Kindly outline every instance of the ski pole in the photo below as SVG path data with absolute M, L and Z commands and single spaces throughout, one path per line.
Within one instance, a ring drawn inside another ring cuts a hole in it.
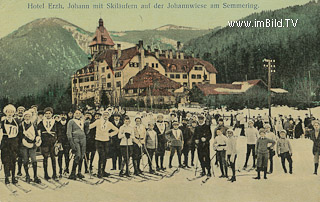
M 196 163 L 195 176 L 196 176 L 198 166 L 199 156 L 197 155 Z M 197 150 L 198 153 L 198 148 L 196 148 Z
M 129 153 L 128 142 L 128 138 L 126 138 L 126 147 L 127 157 L 126 161 L 127 159 L 126 165 L 127 167 L 126 168 L 129 174 Z
M 85 161 L 87 168 L 89 168 L 90 179 L 92 179 L 92 173 L 90 168 L 89 167 L 88 160 L 86 154 L 83 156 L 85 157 Z

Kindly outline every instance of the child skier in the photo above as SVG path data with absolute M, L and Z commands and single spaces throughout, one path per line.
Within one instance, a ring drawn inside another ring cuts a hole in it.
M 31 111 L 26 111 L 23 116 L 25 120 L 21 123 L 20 132 L 19 130 L 21 139 L 22 137 L 22 142 L 20 150 L 22 155 L 23 163 L 26 175 L 26 182 L 30 184 L 30 176 L 28 170 L 29 158 L 31 158 L 31 162 L 33 167 L 34 175 L 34 182 L 37 183 L 41 183 L 41 181 L 37 176 L 37 168 L 36 153 L 37 147 L 39 147 L 41 143 L 41 139 L 34 125 L 31 121 L 32 113 Z
M 275 150 L 274 146 L 271 146 L 270 142 L 268 145 L 269 154 L 270 168 L 268 174 L 271 174 L 273 171 L 273 158 L 275 155 Z M 265 124 L 265 128 L 266 138 L 270 139 L 276 142 L 278 138 L 276 137 L 275 133 L 271 131 L 271 126 L 269 124 Z
M 227 141 L 227 137 L 223 135 L 222 131 L 219 129 L 215 131 L 217 135 L 214 140 L 214 150 L 216 150 L 217 154 L 217 159 L 219 163 L 221 172 L 221 176 L 218 177 L 220 178 L 228 178 L 228 169 L 226 163 L 226 151 Z
M 11 171 L 12 183 L 14 184 L 18 183 L 18 181 L 15 177 L 15 170 L 17 155 L 18 154 L 19 138 L 18 134 L 19 130 L 19 126 L 15 119 L 13 117 L 16 111 L 16 109 L 13 105 L 9 104 L 9 105 L 5 106 L 3 110 L 6 116 L 4 118 L 0 123 L 0 137 L 2 137 L 0 148 L 1 150 L 1 159 L 4 166 L 5 180 L 5 184 L 10 184 L 9 179 L 10 173 Z
M 135 143 L 134 142 L 133 149 L 133 154 L 134 154 L 133 158 L 137 165 L 136 167 L 138 169 L 134 171 L 136 175 L 143 173 L 142 172 L 140 168 L 140 162 L 143 154 L 142 152 L 142 148 L 145 148 L 144 145 L 145 144 L 146 130 L 145 126 L 142 123 L 142 121 L 140 117 L 136 117 L 135 120 L 136 124 L 134 128 L 135 132 L 134 134 L 136 139 L 142 144 L 142 147 L 140 149 L 139 146 Z
M 41 146 L 41 152 L 44 158 L 43 161 L 44 174 L 44 178 L 47 180 L 51 179 L 50 178 L 48 174 L 48 168 L 47 170 L 48 164 L 48 157 L 50 156 L 51 160 L 53 173 L 52 178 L 53 179 L 57 179 L 56 170 L 55 148 L 54 146 L 57 140 L 57 125 L 56 121 L 52 118 L 53 113 L 53 109 L 50 107 L 48 107 L 44 109 L 44 116 L 43 120 L 39 123 L 38 127 L 39 133 L 41 136 L 42 143 Z
M 156 131 L 158 139 L 158 142 L 157 147 L 155 152 L 156 166 L 157 171 L 166 169 L 163 165 L 164 161 L 164 157 L 165 153 L 167 139 L 166 141 L 166 132 L 170 127 L 170 123 L 167 127 L 166 123 L 164 123 L 163 118 L 164 118 L 162 114 L 158 114 L 156 123 L 154 129 Z M 159 162 L 160 160 L 160 164 Z
M 129 161 L 131 156 L 132 158 L 133 150 L 133 142 L 135 142 L 140 148 L 141 146 L 141 145 L 139 141 L 135 138 L 134 133 L 134 128 L 130 126 L 130 118 L 127 116 L 125 116 L 124 119 L 124 125 L 123 125 L 120 127 L 118 136 L 120 140 L 120 146 L 122 158 L 122 162 L 120 171 L 119 176 L 121 176 L 121 178 L 124 174 L 124 164 L 126 164 L 126 175 L 129 176 L 130 176 L 129 169 Z M 135 171 L 136 169 L 136 164 L 134 163 L 133 163 Z
M 60 122 L 57 123 L 57 127 L 58 133 L 57 132 L 58 143 L 60 143 L 62 147 L 62 149 L 58 154 L 59 175 L 59 178 L 62 178 L 62 172 L 63 170 L 62 165 L 62 160 L 64 155 L 65 162 L 65 166 L 64 173 L 70 174 L 69 173 L 69 164 L 70 160 L 69 157 L 69 153 L 71 148 L 67 137 L 67 116 L 66 112 L 62 112 L 60 116 L 61 118 Z
M 292 153 L 292 148 L 290 142 L 286 137 L 286 130 L 281 130 L 280 133 L 280 138 L 277 142 L 277 153 L 279 158 L 279 156 L 281 157 L 281 161 L 284 172 L 287 173 L 287 170 L 285 164 L 285 163 L 286 158 L 289 164 L 289 173 L 292 174 L 292 157 L 291 159 Z
M 248 128 L 245 129 L 245 135 L 247 138 L 247 147 L 246 160 L 243 169 L 245 170 L 247 167 L 248 160 L 251 152 L 252 152 L 253 164 L 253 166 L 251 167 L 255 168 L 255 148 L 259 133 L 257 129 L 255 127 L 254 129 L 254 124 L 253 120 L 249 120 L 248 123 Z
M 145 144 L 147 149 L 148 161 L 149 167 L 149 171 L 152 175 L 154 172 L 154 170 L 152 168 L 152 162 L 155 151 L 157 147 L 158 141 L 157 137 L 157 133 L 154 130 L 154 125 L 151 120 L 148 124 L 148 128 L 146 133 Z
M 232 171 L 232 175 L 231 179 L 228 180 L 232 182 L 236 181 L 235 171 L 235 167 L 237 155 L 237 140 L 233 133 L 233 131 L 232 129 L 228 129 L 227 132 L 227 137 L 228 137 L 227 141 L 227 145 L 226 149 L 227 159 L 231 167 Z
M 269 153 L 268 149 L 268 145 L 270 142 L 272 147 L 273 146 L 275 145 L 275 141 L 267 138 L 266 137 L 265 129 L 261 128 L 259 131 L 260 138 L 257 141 L 256 145 L 257 163 L 257 177 L 253 178 L 256 179 L 260 179 L 260 171 L 264 170 L 264 179 L 267 179 L 267 169 Z
M 172 123 L 173 127 L 169 135 L 169 137 L 171 144 L 170 151 L 169 168 L 172 168 L 172 160 L 175 153 L 175 151 L 177 151 L 178 159 L 180 168 L 183 167 L 181 163 L 181 155 L 183 144 L 183 136 L 182 132 L 179 128 L 179 124 L 175 119 Z

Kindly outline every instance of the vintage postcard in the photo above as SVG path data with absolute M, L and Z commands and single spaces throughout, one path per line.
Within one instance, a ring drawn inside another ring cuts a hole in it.
M 160 202 L 195 201 L 284 202 L 320 201 L 320 179 L 318 173 L 320 150 L 320 73 L 320 0 L 310 0 L 146 0 L 0 0 L 0 155 L 0 202 L 35 201 L 75 202 L 90 201 L 150 201 Z

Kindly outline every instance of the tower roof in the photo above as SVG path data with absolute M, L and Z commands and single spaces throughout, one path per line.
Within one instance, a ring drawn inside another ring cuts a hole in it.
M 92 41 L 89 45 L 90 48 L 90 46 L 99 45 L 106 45 L 113 46 L 115 45 L 108 32 L 104 26 L 103 23 L 103 21 L 100 17 L 99 21 L 99 25 L 96 30 L 95 34 Z

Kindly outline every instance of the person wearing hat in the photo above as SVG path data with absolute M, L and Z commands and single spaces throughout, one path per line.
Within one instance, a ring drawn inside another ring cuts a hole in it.
M 257 119 L 254 124 L 254 127 L 258 129 L 259 131 L 261 128 L 265 128 L 263 126 L 263 122 L 260 114 L 258 114 Z
M 268 146 L 269 154 L 270 168 L 268 174 L 271 174 L 273 171 L 273 158 L 275 155 L 275 147 L 270 144 L 272 143 L 269 143 Z M 266 138 L 273 140 L 273 141 L 277 142 L 278 139 L 274 132 L 271 131 L 271 126 L 269 124 L 265 124 L 265 128 Z
M 48 161 L 49 155 L 51 159 L 51 163 L 53 172 L 52 179 L 57 179 L 56 170 L 56 169 L 55 146 L 54 146 L 57 141 L 57 124 L 55 120 L 53 118 L 53 109 L 50 107 L 48 107 L 44 109 L 44 117 L 42 121 L 38 124 L 38 128 L 37 128 L 41 137 L 42 143 L 40 149 L 41 147 L 41 152 L 44 158 L 43 161 L 44 174 L 44 178 L 47 180 L 51 179 L 50 178 L 48 174 L 48 168 L 47 170 L 48 165 Z
M 57 123 L 57 140 L 59 145 L 60 143 L 62 150 L 61 149 L 58 153 L 58 157 L 59 173 L 59 178 L 62 178 L 62 173 L 63 169 L 62 162 L 64 156 L 65 162 L 65 167 L 64 172 L 65 174 L 69 174 L 69 164 L 70 160 L 69 157 L 69 153 L 71 149 L 70 144 L 68 140 L 67 133 L 67 114 L 66 112 L 62 112 L 60 115 L 60 119 L 62 119 L 58 122 Z
M 100 178 L 104 177 L 108 177 L 110 174 L 105 171 L 106 166 L 107 162 L 107 157 L 112 155 L 111 150 L 110 152 L 111 137 L 116 136 L 118 133 L 118 128 L 112 124 L 109 120 L 110 116 L 110 114 L 108 110 L 107 110 L 102 113 L 102 118 L 101 118 L 90 124 L 90 130 L 94 128 L 96 129 L 95 140 L 96 144 L 96 148 L 99 155 L 98 166 L 98 177 Z
M 275 129 L 278 137 L 280 137 L 280 131 L 284 130 L 283 129 L 283 122 L 282 115 L 280 114 L 278 119 L 275 120 L 276 124 L 275 122 Z
M 226 131 L 229 129 L 225 126 L 224 125 L 224 121 L 222 117 L 218 119 L 218 126 L 215 128 L 214 133 L 214 137 L 218 136 L 217 135 L 216 131 L 219 130 L 223 133 L 223 135 L 227 136 L 226 135 Z
M 96 128 L 92 128 L 87 134 L 86 132 L 86 146 L 85 161 L 84 166 L 85 164 L 85 173 L 92 173 L 94 157 L 95 157 L 96 149 L 95 142 Z M 97 119 L 94 118 L 90 112 L 86 112 L 85 116 L 85 120 L 91 124 L 95 122 Z M 99 115 L 98 118 L 99 120 Z
M 232 182 L 236 181 L 235 171 L 235 167 L 237 155 L 237 139 L 234 135 L 233 133 L 234 133 L 232 129 L 228 129 L 227 132 L 227 144 L 226 148 L 227 162 L 228 160 L 230 167 L 231 165 L 232 173 L 232 177 L 229 179 L 227 180 Z
M 170 124 L 168 121 L 168 126 L 164 123 L 163 118 L 164 118 L 163 114 L 158 114 L 157 116 L 157 120 L 154 127 L 154 131 L 157 133 L 157 137 L 158 141 L 157 147 L 155 152 L 156 168 L 157 171 L 166 169 L 163 164 L 164 164 L 164 158 L 166 147 L 167 140 L 166 139 L 166 131 L 170 129 Z
M 31 121 L 35 124 L 39 123 L 38 122 L 38 106 L 36 105 L 32 105 L 29 110 L 31 110 L 32 114 L 32 116 Z
M 228 138 L 222 134 L 222 131 L 218 129 L 216 132 L 217 132 L 217 135 L 214 139 L 213 147 L 216 152 L 217 160 L 218 161 L 220 166 L 221 176 L 218 177 L 221 178 L 228 178 L 228 168 L 226 162 L 226 152 L 227 142 Z
M 145 142 L 144 146 L 145 145 L 147 151 L 148 159 L 149 171 L 151 174 L 155 173 L 155 172 L 152 167 L 152 162 L 154 154 L 158 144 L 158 140 L 156 131 L 154 131 L 154 123 L 151 121 L 149 121 L 148 126 L 148 128 L 146 132 Z
M 277 142 L 277 155 L 281 157 L 281 162 L 284 172 L 287 173 L 286 165 L 285 164 L 285 163 L 286 158 L 289 164 L 289 173 L 292 174 L 292 157 L 291 159 L 292 153 L 292 148 L 290 142 L 286 137 L 286 132 L 285 130 L 281 130 L 280 133 L 280 138 Z
M 201 174 L 202 176 L 206 175 L 206 170 L 204 169 L 207 169 L 207 176 L 211 178 L 211 174 L 210 155 L 210 141 L 212 137 L 210 126 L 205 124 L 204 116 L 199 115 L 198 120 L 198 126 L 196 126 L 194 134 L 196 138 L 194 138 L 198 153 L 198 157 L 201 165 L 202 170 Z
M 181 130 L 179 128 L 179 122 L 175 120 L 172 122 L 173 128 L 169 134 L 168 133 L 170 144 L 170 155 L 169 164 L 169 168 L 172 168 L 172 160 L 176 150 L 177 152 L 177 153 L 179 165 L 180 168 L 183 167 L 181 161 L 181 155 L 183 144 L 184 146 L 183 139 L 183 134 Z
M 121 165 L 122 161 L 120 146 L 120 140 L 118 137 L 118 135 L 115 135 L 111 137 L 110 148 L 110 155 L 112 155 L 112 169 L 110 170 L 116 170 L 116 167 L 118 161 L 118 169 L 120 170 Z M 115 113 L 110 117 L 109 121 L 118 129 L 124 124 L 122 119 L 120 113 Z
M 259 134 L 260 136 L 257 141 L 256 145 L 257 163 L 257 177 L 253 178 L 256 179 L 260 179 L 260 172 L 263 171 L 264 171 L 264 179 L 267 179 L 267 169 L 269 154 L 268 144 L 271 144 L 272 148 L 275 144 L 275 141 L 270 139 L 266 138 L 266 134 L 265 129 L 261 128 L 259 131 Z
M 144 146 L 146 134 L 146 129 L 144 125 L 142 123 L 141 117 L 136 117 L 135 120 L 135 124 L 134 128 L 135 134 L 134 132 L 135 137 L 140 143 L 142 145 L 141 149 L 135 142 L 133 145 L 133 159 L 136 164 L 137 164 L 135 172 L 136 175 L 141 174 L 142 172 L 140 168 L 140 163 L 142 156 L 142 149 L 143 149 L 146 147 Z
M 25 109 L 23 106 L 19 106 L 17 109 L 17 113 L 16 114 L 15 119 L 20 126 L 23 121 L 23 120 Z M 22 176 L 21 170 L 22 168 L 23 161 L 21 151 L 21 141 L 19 141 L 19 148 L 17 164 L 18 164 L 18 170 L 17 174 L 18 176 Z
M 314 156 L 314 174 L 317 175 L 318 167 L 319 163 L 320 147 L 320 122 L 318 121 L 314 121 L 313 125 L 314 129 L 315 130 L 311 131 L 310 139 L 313 141 L 313 147 L 312 151 Z
M 182 131 L 183 137 L 183 141 L 184 143 L 182 152 L 184 156 L 184 161 L 183 166 L 189 168 L 190 168 L 188 164 L 188 160 L 189 152 L 191 148 L 192 140 L 192 134 L 189 127 L 187 123 L 187 119 L 186 118 L 182 118 L 182 126 L 181 126 L 178 128 Z
M 246 160 L 243 169 L 245 170 L 247 167 L 250 154 L 252 151 L 253 162 L 253 166 L 251 167 L 255 168 L 255 148 L 256 144 L 259 134 L 258 130 L 257 129 L 252 126 L 254 126 L 254 122 L 253 120 L 249 120 L 248 123 L 248 128 L 245 129 L 245 135 L 247 139 L 247 145 Z
M 190 129 L 189 127 L 191 139 L 190 147 L 191 155 L 191 166 L 194 166 L 194 155 L 196 147 L 195 140 L 195 130 L 197 126 L 197 121 L 192 121 L 191 124 Z
M 22 139 L 22 143 L 20 149 L 22 155 L 24 170 L 25 168 L 26 178 L 26 183 L 30 183 L 31 179 L 28 170 L 29 159 L 30 157 L 31 161 L 34 173 L 34 182 L 39 184 L 41 181 L 37 176 L 37 167 L 36 152 L 37 148 L 41 145 L 41 140 L 40 136 L 39 136 L 35 126 L 31 122 L 32 112 L 30 111 L 25 111 L 23 115 L 24 120 L 21 124 L 20 130 L 19 132 Z
M 9 178 L 11 172 L 12 183 L 15 184 L 19 181 L 15 178 L 15 171 L 17 155 L 19 148 L 19 138 L 18 134 L 19 130 L 19 125 L 15 119 L 14 120 L 14 115 L 16 111 L 16 109 L 12 104 L 8 104 L 10 105 L 5 106 L 3 110 L 4 114 L 6 115 L 2 121 L 0 123 L 0 134 L 2 134 L 2 138 L 0 147 L 1 151 L 1 159 L 4 166 L 5 181 L 5 185 L 10 183 Z

